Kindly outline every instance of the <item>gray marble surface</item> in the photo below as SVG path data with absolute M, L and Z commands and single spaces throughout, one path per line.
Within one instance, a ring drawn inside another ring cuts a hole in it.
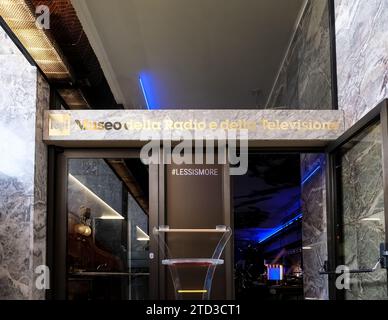
M 346 122 L 347 126 L 352 125 L 382 100 L 388 97 L 388 0 L 335 0 L 336 20 L 336 35 L 339 103 L 339 107 L 346 112 Z
M 304 298 L 307 300 L 329 300 L 328 279 L 328 275 L 319 275 L 319 270 L 322 270 L 322 265 L 323 259 L 327 260 L 327 242 L 321 242 L 317 243 L 309 244 L 309 249 L 303 249 L 303 278 Z
M 32 252 L 33 248 L 32 237 L 33 232 L 31 222 L 33 218 L 34 189 L 35 137 L 35 118 L 37 83 L 37 70 L 29 64 L 0 27 L 0 88 L 0 137 L 0 153 L 7 156 L 0 157 L 0 299 L 32 299 L 33 272 L 32 267 L 33 263 Z
M 379 245 L 385 241 L 383 185 L 382 173 L 381 132 L 381 126 L 377 125 L 369 129 L 364 136 L 358 137 L 350 142 L 350 146 L 345 146 L 342 158 L 341 168 L 343 201 L 342 206 L 344 225 L 344 251 L 345 263 L 350 269 L 367 268 L 373 267 L 379 258 Z M 351 300 L 388 299 L 387 290 L 387 275 L 386 270 L 381 270 L 368 274 L 352 275 L 351 280 L 351 289 L 346 291 L 346 298 Z
M 36 118 L 35 131 L 35 149 L 34 184 L 33 218 L 31 222 L 33 225 L 33 263 L 32 263 L 34 271 L 37 266 L 46 264 L 46 245 L 47 223 L 47 187 L 48 157 L 47 146 L 43 141 L 43 115 L 44 111 L 49 109 L 50 97 L 50 87 L 46 80 L 38 72 L 37 87 Z M 38 290 L 34 285 L 32 288 L 32 298 L 36 300 L 41 299 L 45 299 L 45 294 L 44 290 Z M 34 280 L 40 275 L 34 273 Z
M 301 169 L 302 181 L 318 168 L 315 174 L 310 177 L 302 186 L 302 210 L 303 214 L 302 227 L 303 263 L 303 272 L 304 294 L 306 299 L 326 300 L 329 298 L 328 291 L 328 280 L 327 276 L 318 274 L 323 265 L 324 261 L 328 259 L 327 238 L 326 184 L 325 179 L 325 154 L 301 154 Z
M 46 188 L 46 147 L 42 140 L 42 121 L 43 109 L 48 109 L 48 86 L 42 78 L 37 76 L 37 71 L 35 67 L 31 66 L 2 29 L 0 29 L 0 95 L 0 154 L 4 155 L 0 159 L 0 299 L 43 299 L 45 293 L 35 289 L 35 267 L 45 262 Z
M 309 0 L 296 31 L 278 78 L 275 84 L 272 93 L 268 99 L 267 108 L 294 109 L 332 109 L 331 86 L 330 41 L 328 1 L 320 0 Z

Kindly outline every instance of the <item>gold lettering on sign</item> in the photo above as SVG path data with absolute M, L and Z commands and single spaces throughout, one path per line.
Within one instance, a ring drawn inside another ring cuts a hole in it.
M 164 121 L 164 128 L 168 130 L 187 130 L 185 131 L 192 130 L 204 130 L 208 127 L 205 121 L 188 120 L 186 121 L 174 121 L 169 119 Z
M 262 119 L 260 122 L 264 129 L 273 130 L 298 130 L 296 131 L 305 130 L 317 131 L 322 130 L 335 131 L 340 128 L 340 123 L 336 121 L 324 121 L 308 120 L 304 120 L 286 121 L 274 120 Z
M 248 120 L 225 120 L 220 122 L 220 129 L 227 130 L 244 130 L 242 129 L 249 130 L 256 130 L 256 121 Z
M 263 118 L 256 120 L 234 119 L 221 119 L 208 121 L 206 120 L 177 120 L 165 119 L 161 120 L 143 119 L 136 120 L 132 119 L 122 120 L 113 118 L 109 120 L 74 119 L 73 127 L 83 131 L 140 131 L 145 130 L 160 131 L 165 130 L 176 131 L 174 130 L 183 131 L 226 130 L 246 130 L 250 131 L 265 130 L 274 131 L 272 130 L 289 131 L 337 131 L 341 129 L 341 121 L 301 120 L 278 120 Z M 61 114 L 57 113 L 49 113 L 49 136 L 65 136 L 70 135 L 71 123 L 71 114 L 65 113 Z

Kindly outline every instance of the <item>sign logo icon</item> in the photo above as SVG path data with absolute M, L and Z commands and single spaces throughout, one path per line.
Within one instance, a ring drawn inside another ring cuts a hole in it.
M 71 115 L 67 114 L 49 114 L 49 136 L 66 136 L 70 135 L 70 131 Z

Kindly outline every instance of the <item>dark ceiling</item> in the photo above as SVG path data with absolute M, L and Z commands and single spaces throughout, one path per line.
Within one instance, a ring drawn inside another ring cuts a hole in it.
M 149 109 L 238 109 L 261 108 L 265 106 L 295 31 L 297 23 L 306 2 L 302 0 L 123 0 L 72 0 L 72 4 L 93 47 L 112 91 L 118 103 L 122 103 L 126 109 L 140 109 L 146 107 L 142 90 L 146 92 Z
M 295 30 L 295 26 L 303 9 L 304 0 L 272 0 L 268 1 L 250 0 L 241 1 L 205 0 L 186 1 L 174 0 L 130 0 L 26 0 L 32 10 L 42 4 L 50 8 L 50 29 L 46 32 L 71 71 L 71 80 L 49 82 L 71 109 L 115 109 L 122 108 L 143 109 L 147 107 L 151 109 L 233 109 L 260 108 L 265 106 Z
M 70 0 L 29 0 L 32 6 L 47 5 L 50 9 L 50 29 L 47 31 L 65 57 L 71 68 L 74 78 L 74 82 L 70 83 L 56 82 L 51 83 L 61 94 L 65 101 L 76 97 L 71 97 L 72 91 L 68 89 L 79 89 L 90 108 L 97 109 L 111 109 L 122 108 L 122 105 L 118 105 L 115 100 L 102 70 L 99 62 L 92 48 L 80 22 Z
M 300 187 L 301 182 L 300 173 L 300 154 L 253 154 L 249 156 L 249 168 L 246 175 L 233 177 L 233 181 L 234 193 L 233 197 L 234 203 L 235 227 L 237 234 L 239 229 L 245 229 L 243 237 L 250 237 L 250 233 L 254 234 L 258 232 L 268 232 L 286 222 L 299 213 L 301 192 Z

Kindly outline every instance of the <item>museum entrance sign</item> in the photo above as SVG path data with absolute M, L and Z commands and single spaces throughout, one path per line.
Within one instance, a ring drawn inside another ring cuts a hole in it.
M 151 140 L 205 140 L 210 139 L 219 140 L 223 133 L 227 135 L 236 134 L 238 138 L 243 135 L 249 140 L 249 146 L 263 147 L 295 147 L 324 146 L 330 141 L 337 139 L 344 131 L 344 117 L 342 111 L 334 110 L 151 110 L 50 110 L 44 114 L 44 141 L 49 144 L 63 146 L 128 147 L 140 146 Z

